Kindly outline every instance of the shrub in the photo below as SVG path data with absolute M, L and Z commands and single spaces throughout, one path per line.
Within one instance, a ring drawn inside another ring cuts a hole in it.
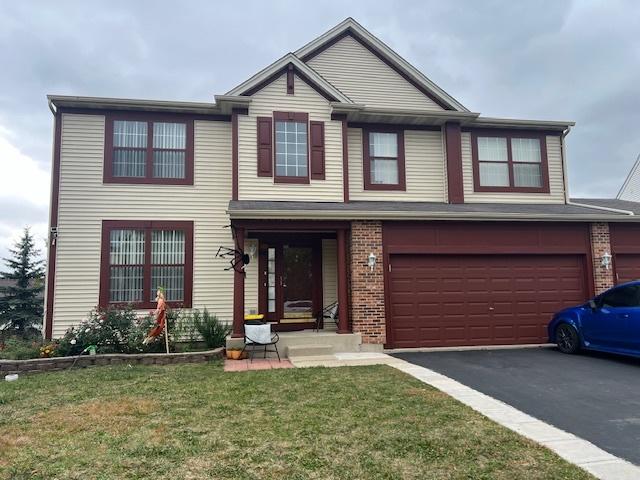
M 231 329 L 228 325 L 221 322 L 220 321 L 215 314 L 210 314 L 206 308 L 202 313 L 197 309 L 192 310 L 190 317 L 190 319 L 195 329 L 200 335 L 208 348 L 217 348 L 225 345 L 227 337 L 231 331 Z
M 176 320 L 175 328 L 172 331 L 174 334 L 176 341 L 183 343 L 182 348 L 186 351 L 196 350 L 201 337 L 192 320 L 192 316 L 189 314 L 180 314 Z
M 59 342 L 57 353 L 61 355 L 71 356 L 80 354 L 88 345 L 96 345 L 98 353 L 137 353 L 160 352 L 165 351 L 164 335 L 162 335 L 154 342 L 148 345 L 143 345 L 142 341 L 155 323 L 155 319 L 152 313 L 139 319 L 131 306 L 111 306 L 105 309 L 97 307 L 90 312 L 87 318 L 77 326 L 70 328 Z M 167 321 L 170 333 L 175 325 L 179 311 L 167 308 Z M 174 342 L 171 334 L 170 336 L 170 350 Z
M 60 341 L 58 350 L 61 355 L 77 355 L 90 345 L 95 345 L 100 353 L 119 353 L 125 349 L 129 333 L 136 319 L 135 311 L 130 307 L 111 306 L 105 309 L 96 308 L 89 312 L 88 317 L 77 326 L 69 329 Z
M 0 359 L 15 360 L 22 360 L 34 358 L 38 358 L 40 355 L 41 342 L 38 341 L 26 340 L 16 337 L 12 337 L 5 340 L 0 345 Z

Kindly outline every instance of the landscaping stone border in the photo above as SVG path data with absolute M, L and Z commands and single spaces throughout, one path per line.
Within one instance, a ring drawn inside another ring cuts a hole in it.
M 190 352 L 168 353 L 126 354 L 111 354 L 83 355 L 77 358 L 73 357 L 59 357 L 22 360 L 0 360 L 0 381 L 6 374 L 29 374 L 63 370 L 70 368 L 76 362 L 74 368 L 84 368 L 94 366 L 119 365 L 125 364 L 134 365 L 160 365 L 190 363 L 204 363 L 214 359 L 219 359 L 223 357 L 223 347 L 213 350 Z

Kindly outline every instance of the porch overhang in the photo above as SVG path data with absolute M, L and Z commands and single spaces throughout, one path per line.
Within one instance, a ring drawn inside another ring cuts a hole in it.
M 435 127 L 441 126 L 448 122 L 458 123 L 464 128 L 487 128 L 537 130 L 561 133 L 576 124 L 572 121 L 498 118 L 492 117 L 483 117 L 477 112 L 443 110 L 441 111 L 371 107 L 362 104 L 331 102 L 333 119 L 346 119 L 348 123 L 395 124 L 401 124 L 407 126 L 426 127 L 430 126 Z
M 428 202 L 375 201 L 325 202 L 276 201 L 230 201 L 227 212 L 234 223 L 246 220 L 266 222 L 283 221 L 308 221 L 311 226 L 320 224 L 316 222 L 363 220 L 457 220 L 480 221 L 539 221 L 592 222 L 611 221 L 620 222 L 640 222 L 640 216 L 631 211 L 610 208 L 604 209 L 595 203 L 587 204 L 570 203 L 554 204 L 515 204 L 475 203 L 453 204 Z
M 351 226 L 349 221 L 306 220 L 284 219 L 280 220 L 268 219 L 244 218 L 246 219 L 232 219 L 231 223 L 236 249 L 244 254 L 245 239 L 250 238 L 273 245 L 274 252 L 279 248 L 282 254 L 284 244 L 297 243 L 302 244 L 302 248 L 315 248 L 320 238 L 335 238 L 337 266 L 337 291 L 338 317 L 337 333 L 342 334 L 352 333 L 349 327 L 348 254 L 348 233 Z M 234 268 L 233 338 L 240 338 L 244 336 L 245 297 L 245 286 L 244 255 L 239 255 L 238 268 Z M 275 254 L 274 258 L 275 266 L 274 275 L 280 275 L 280 289 L 288 283 L 283 281 L 282 273 L 278 274 L 277 259 L 281 254 Z M 265 296 L 259 302 L 261 306 L 259 313 L 279 311 L 266 309 L 267 297 Z M 317 278 L 322 278 L 320 263 L 314 263 L 309 271 L 319 272 Z M 259 278 L 266 277 L 270 274 L 267 268 L 260 267 Z M 313 315 L 318 315 L 316 311 L 317 301 L 313 300 Z M 264 267 L 269 264 L 265 256 Z M 280 272 L 285 268 L 281 265 Z M 311 256 L 318 258 L 315 253 Z M 266 292 L 267 283 L 264 287 Z

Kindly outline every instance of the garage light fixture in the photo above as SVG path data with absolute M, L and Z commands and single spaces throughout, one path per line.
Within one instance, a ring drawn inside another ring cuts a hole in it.
M 606 252 L 602 255 L 601 260 L 601 266 L 608 270 L 611 266 L 612 255 L 608 252 Z
M 372 252 L 371 252 L 368 257 L 368 266 L 370 267 L 370 271 L 373 272 L 376 264 L 376 255 Z

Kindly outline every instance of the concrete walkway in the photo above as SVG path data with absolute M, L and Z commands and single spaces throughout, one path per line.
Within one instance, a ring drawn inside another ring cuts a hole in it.
M 444 392 L 499 424 L 516 432 L 552 450 L 561 457 L 603 480 L 633 480 L 640 479 L 640 468 L 603 450 L 589 442 L 526 414 L 502 402 L 462 384 L 448 377 L 428 369 L 382 353 L 345 353 L 319 357 L 304 357 L 290 359 L 292 364 L 297 367 L 323 366 L 328 367 L 372 365 L 382 364 L 391 366 L 427 384 Z

